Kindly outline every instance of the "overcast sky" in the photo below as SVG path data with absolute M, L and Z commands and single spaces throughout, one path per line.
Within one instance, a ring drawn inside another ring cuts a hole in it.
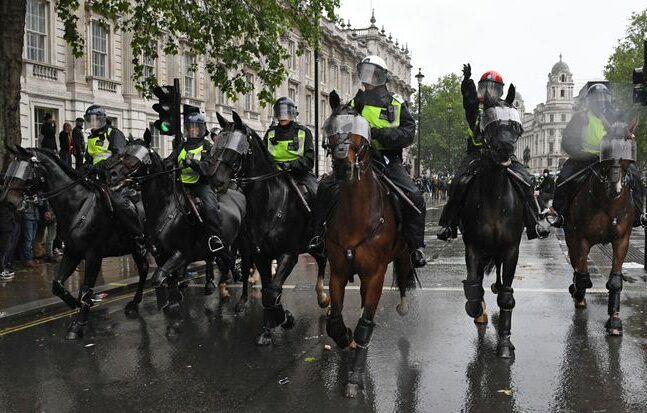
M 371 7 L 374 7 L 377 27 L 383 27 L 402 43 L 408 43 L 412 58 L 412 76 L 421 67 L 426 83 L 452 72 L 461 73 L 462 63 L 471 62 L 474 77 L 479 77 L 484 71 L 492 69 L 501 72 L 506 85 L 513 82 L 524 99 L 527 111 L 531 111 L 537 104 L 545 101 L 547 74 L 562 53 L 574 76 L 577 94 L 581 85 L 588 80 L 603 78 L 603 69 L 618 39 L 623 37 L 631 12 L 647 9 L 647 0 L 481 0 L 477 1 L 463 0 L 342 0 L 338 14 L 357 28 L 369 26 Z

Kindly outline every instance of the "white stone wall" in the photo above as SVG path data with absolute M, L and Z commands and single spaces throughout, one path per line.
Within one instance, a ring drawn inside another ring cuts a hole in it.
M 96 18 L 82 0 L 79 12 L 79 26 L 86 35 L 86 52 L 84 57 L 75 60 L 63 38 L 63 24 L 56 16 L 53 0 L 34 0 L 46 2 L 48 8 L 47 59 L 44 63 L 24 60 L 21 81 L 21 126 L 23 146 L 37 146 L 39 138 L 36 124 L 38 113 L 51 112 L 58 122 L 58 132 L 62 129 L 63 122 L 73 122 L 76 117 L 82 116 L 87 106 L 94 103 L 104 106 L 108 114 L 125 134 L 140 137 L 148 125 L 157 120 L 157 113 L 152 110 L 153 100 L 144 100 L 134 86 L 131 76 L 133 71 L 130 44 L 131 35 L 115 29 L 114 23 L 109 23 L 107 76 L 103 78 L 92 77 L 91 22 Z M 304 55 L 294 57 L 296 65 L 288 71 L 288 76 L 276 92 L 277 97 L 293 94 L 300 113 L 299 121 L 314 130 L 314 102 L 319 101 L 320 127 L 329 114 L 328 93 L 335 88 L 343 100 L 350 100 L 360 86 L 354 70 L 357 62 L 367 54 L 378 54 L 386 60 L 392 72 L 389 89 L 408 100 L 415 89 L 410 86 L 411 76 L 410 53 L 401 45 L 397 44 L 371 22 L 371 27 L 357 30 L 325 20 L 321 26 L 322 39 L 320 53 L 320 95 L 314 95 L 314 52 L 308 49 Z M 210 80 L 200 56 L 197 56 L 198 69 L 195 77 L 194 96 L 182 98 L 184 103 L 200 106 L 211 126 L 216 126 L 216 111 L 229 118 L 234 110 L 259 134 L 263 134 L 272 122 L 271 106 L 262 107 L 256 95 L 241 96 L 235 101 L 223 96 Z M 160 56 L 153 65 L 160 84 L 172 84 L 174 77 L 178 77 L 183 95 L 185 86 L 183 52 L 175 56 Z M 162 154 L 167 155 L 171 150 L 171 138 L 161 137 L 158 141 Z M 320 149 L 319 167 L 321 173 L 330 169 L 329 161 Z M 296 47 L 300 40 L 298 33 L 286 33 L 283 43 L 294 42 Z M 255 83 L 260 86 L 257 77 L 250 71 Z M 246 108 L 246 98 L 251 100 Z

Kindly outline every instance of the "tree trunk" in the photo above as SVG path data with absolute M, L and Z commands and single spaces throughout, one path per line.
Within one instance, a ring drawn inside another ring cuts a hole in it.
M 22 68 L 22 56 L 24 40 L 24 31 L 26 12 L 26 0 L 0 1 L 0 15 L 3 16 L 0 26 L 0 143 L 0 171 L 5 171 L 9 156 L 6 149 L 6 145 L 13 145 L 21 142 L 20 113 L 20 98 L 21 86 L 20 79 Z

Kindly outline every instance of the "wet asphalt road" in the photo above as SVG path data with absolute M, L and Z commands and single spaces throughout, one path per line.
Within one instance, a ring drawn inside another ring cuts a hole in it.
M 165 338 L 166 318 L 157 310 L 152 293 L 146 296 L 138 319 L 127 319 L 122 311 L 127 299 L 117 296 L 94 309 L 91 327 L 79 343 L 63 340 L 69 317 L 21 325 L 0 335 L 0 411 L 282 411 L 297 411 L 472 412 L 647 412 L 647 294 L 645 274 L 638 264 L 627 264 L 621 311 L 624 324 L 624 337 L 607 338 L 605 332 L 607 294 L 604 285 L 608 271 L 599 254 L 592 256 L 594 290 L 588 296 L 587 310 L 575 310 L 567 291 L 572 271 L 566 260 L 562 243 L 554 235 L 545 241 L 523 241 L 520 262 L 514 285 L 517 304 L 513 316 L 512 339 L 517 351 L 513 362 L 496 358 L 496 298 L 487 287 L 494 277 L 486 279 L 486 299 L 491 323 L 478 329 L 465 313 L 462 285 L 464 265 L 462 241 L 445 244 L 431 238 L 436 228 L 430 224 L 428 254 L 434 259 L 420 275 L 424 287 L 412 293 L 411 311 L 405 318 L 397 315 L 398 292 L 385 289 L 376 319 L 377 325 L 369 351 L 368 369 L 359 399 L 344 399 L 343 387 L 351 352 L 338 350 L 325 334 L 325 311 L 318 308 L 314 295 L 315 265 L 304 256 L 284 291 L 283 302 L 296 318 L 295 328 L 289 331 L 276 330 L 273 346 L 258 349 L 253 343 L 261 324 L 260 291 L 254 290 L 246 311 L 240 315 L 234 314 L 234 301 L 221 304 L 216 294 L 205 299 L 199 284 L 188 289 L 180 337 Z M 351 285 L 346 293 L 345 320 L 353 328 L 360 314 L 358 285 Z M 438 210 L 431 210 L 428 222 L 436 222 Z M 644 249 L 639 236 L 635 237 L 634 248 Z M 231 288 L 235 299 L 241 290 Z

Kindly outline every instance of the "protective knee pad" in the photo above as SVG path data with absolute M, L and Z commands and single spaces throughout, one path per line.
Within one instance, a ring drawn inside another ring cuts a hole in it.
M 329 337 L 331 337 L 340 348 L 345 348 L 349 346 L 352 338 L 352 332 L 349 328 L 345 326 L 342 316 L 336 317 L 331 317 L 329 316 L 327 320 L 326 331 Z
M 606 287 L 609 291 L 610 292 L 621 292 L 623 288 L 623 278 L 622 273 L 611 273 L 608 281 L 606 285 Z
M 481 303 L 483 299 L 484 291 L 480 281 L 463 280 L 463 285 L 465 296 L 467 300 L 465 307 L 466 311 L 469 316 L 473 318 L 477 317 L 481 315 L 483 310 Z
M 358 321 L 353 337 L 355 341 L 358 346 L 366 347 L 370 341 L 375 324 L 372 320 L 369 320 L 363 317 L 361 317 Z
M 264 308 L 268 308 L 273 307 L 279 305 L 282 292 L 282 288 L 280 287 L 269 286 L 262 289 L 262 304 Z
M 573 274 L 573 284 L 575 285 L 576 289 L 581 291 L 586 289 L 588 288 L 592 288 L 592 284 L 589 273 L 582 273 L 575 271 Z
M 504 310 L 512 310 L 515 306 L 515 300 L 513 296 L 513 287 L 501 287 L 498 294 L 497 299 L 497 303 L 500 308 Z

